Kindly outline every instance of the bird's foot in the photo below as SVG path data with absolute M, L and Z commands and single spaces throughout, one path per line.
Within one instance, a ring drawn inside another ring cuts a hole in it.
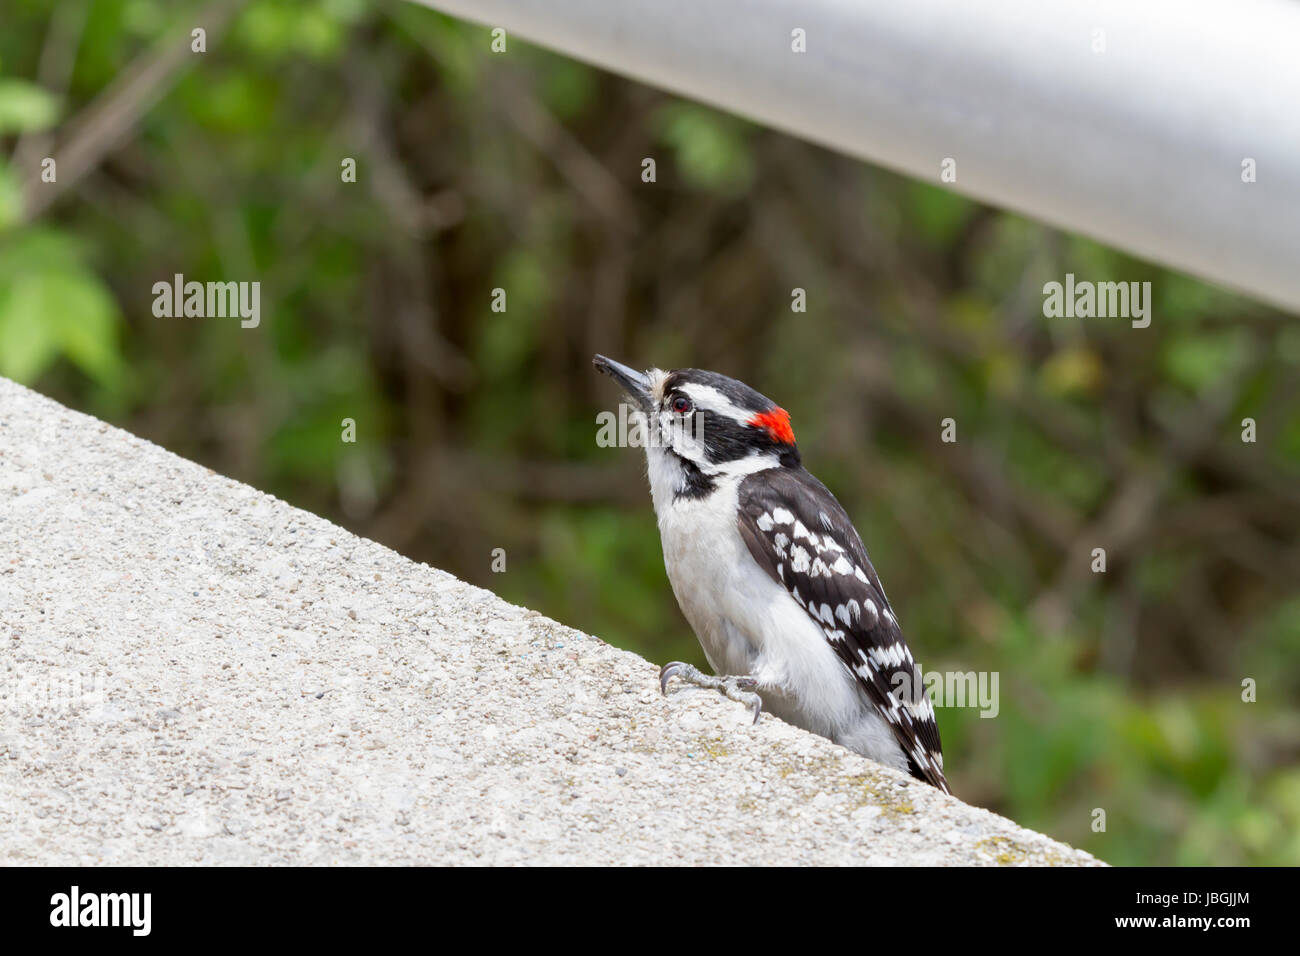
M 704 688 L 717 690 L 730 699 L 745 704 L 752 710 L 754 722 L 757 722 L 761 713 L 762 703 L 761 697 L 756 693 L 757 681 L 753 676 L 715 675 L 705 674 L 693 666 L 682 662 L 671 662 L 662 668 L 660 674 L 661 692 L 666 695 L 670 679 L 676 677 L 685 682 Z

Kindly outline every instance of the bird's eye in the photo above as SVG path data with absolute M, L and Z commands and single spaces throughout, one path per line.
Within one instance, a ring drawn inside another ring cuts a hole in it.
M 687 414 L 692 410 L 693 406 L 689 399 L 681 396 L 674 399 L 672 406 L 673 410 L 679 414 Z

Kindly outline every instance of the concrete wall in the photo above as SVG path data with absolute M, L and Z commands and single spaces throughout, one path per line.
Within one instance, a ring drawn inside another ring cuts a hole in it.
M 0 864 L 330 864 L 334 863 L 815 864 L 1094 864 L 1095 859 L 767 717 L 753 727 L 743 706 L 699 690 L 660 697 L 653 664 L 390 550 L 0 378 L 0 834 Z

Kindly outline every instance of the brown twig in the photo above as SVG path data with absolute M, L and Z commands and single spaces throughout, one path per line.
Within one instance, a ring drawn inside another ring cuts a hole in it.
M 68 124 L 56 154 L 57 180 L 52 183 L 41 182 L 39 170 L 33 170 L 29 176 L 24 196 L 24 220 L 30 221 L 38 217 L 64 192 L 75 184 L 127 138 L 143 116 L 164 94 L 180 73 L 193 62 L 190 41 L 191 29 L 202 26 L 206 31 L 209 44 L 219 35 L 245 0 L 214 0 L 182 28 L 163 37 L 149 51 L 138 58 L 108 87 Z

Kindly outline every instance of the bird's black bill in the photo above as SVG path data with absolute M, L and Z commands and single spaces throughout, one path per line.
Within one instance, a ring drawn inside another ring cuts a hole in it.
M 648 412 L 652 410 L 653 401 L 650 389 L 650 379 L 643 373 L 601 355 L 596 355 L 593 360 L 593 365 L 600 371 L 615 380 L 638 405 L 642 411 Z

